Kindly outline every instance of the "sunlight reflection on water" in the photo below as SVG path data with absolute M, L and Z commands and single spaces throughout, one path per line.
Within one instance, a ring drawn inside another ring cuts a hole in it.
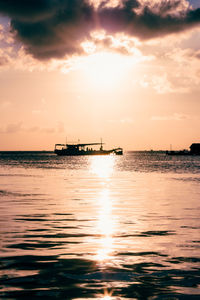
M 91 165 L 91 172 L 98 176 L 101 179 L 102 187 L 99 198 L 97 199 L 98 203 L 97 226 L 97 231 L 100 235 L 99 243 L 99 247 L 97 250 L 97 254 L 95 257 L 96 260 L 101 262 L 107 261 L 111 259 L 111 255 L 113 248 L 113 235 L 116 225 L 114 222 L 112 212 L 112 206 L 113 204 L 111 199 L 109 186 L 104 186 L 105 183 L 109 181 L 111 176 L 114 171 L 115 160 L 115 156 L 111 155 L 110 156 L 102 157 L 97 156 L 92 158 Z
M 90 168 L 92 173 L 96 174 L 99 178 L 109 180 L 111 175 L 114 171 L 115 159 L 117 158 L 113 155 L 108 155 L 110 156 L 96 156 L 92 157 L 91 163 L 91 167 Z
M 112 298 L 113 297 L 107 295 L 103 297 L 102 300 L 111 300 Z
M 113 245 L 114 222 L 113 220 L 112 213 L 112 201 L 110 198 L 109 194 L 109 190 L 105 189 L 103 190 L 102 191 L 101 196 L 99 200 L 99 207 L 98 224 L 97 229 L 99 233 L 100 231 L 101 237 L 99 241 L 99 248 L 97 252 L 97 256 L 96 258 L 100 261 L 102 261 L 108 259 L 112 251 Z

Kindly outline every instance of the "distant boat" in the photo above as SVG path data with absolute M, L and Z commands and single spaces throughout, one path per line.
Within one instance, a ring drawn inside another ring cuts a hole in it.
M 75 144 L 55 144 L 55 148 L 54 153 L 60 156 L 72 156 L 91 155 L 108 155 L 112 154 L 119 155 L 123 155 L 123 149 L 119 147 L 120 148 L 116 148 L 109 150 L 104 150 L 103 148 L 103 144 L 102 142 L 100 143 L 87 143 L 83 144 L 79 143 Z M 95 145 L 100 145 L 100 149 L 96 150 L 91 147 L 91 149 L 89 146 L 97 146 Z
M 180 150 L 176 151 L 172 150 L 168 151 L 167 149 L 166 154 L 169 155 L 192 155 L 190 151 L 186 150 Z
M 200 143 L 194 143 L 190 146 L 190 150 L 180 150 L 176 151 L 172 150 L 168 151 L 167 149 L 166 154 L 169 155 L 200 155 Z

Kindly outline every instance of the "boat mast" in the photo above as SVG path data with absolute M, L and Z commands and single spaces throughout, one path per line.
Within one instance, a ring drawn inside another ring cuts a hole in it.
M 103 150 L 103 146 L 102 139 L 101 137 L 101 143 L 100 150 L 102 151 Z

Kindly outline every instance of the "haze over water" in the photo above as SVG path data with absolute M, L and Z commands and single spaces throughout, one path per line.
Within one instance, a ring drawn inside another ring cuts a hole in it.
M 200 299 L 200 293 L 199 216 L 200 204 L 200 157 L 179 156 L 167 156 L 163 153 L 139 152 L 129 152 L 122 156 L 57 157 L 53 153 L 41 152 L 1 152 L 0 157 L 0 258 L 0 299 L 102 299 L 106 300 L 119 299 Z

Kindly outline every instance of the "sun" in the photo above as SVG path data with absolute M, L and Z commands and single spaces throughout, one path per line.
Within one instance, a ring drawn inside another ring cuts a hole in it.
M 92 87 L 102 89 L 111 89 L 119 83 L 125 75 L 130 65 L 127 57 L 121 55 L 116 53 L 104 52 L 99 52 L 101 53 L 96 53 L 89 56 L 87 58 L 84 65 L 84 72 L 86 79 Z

